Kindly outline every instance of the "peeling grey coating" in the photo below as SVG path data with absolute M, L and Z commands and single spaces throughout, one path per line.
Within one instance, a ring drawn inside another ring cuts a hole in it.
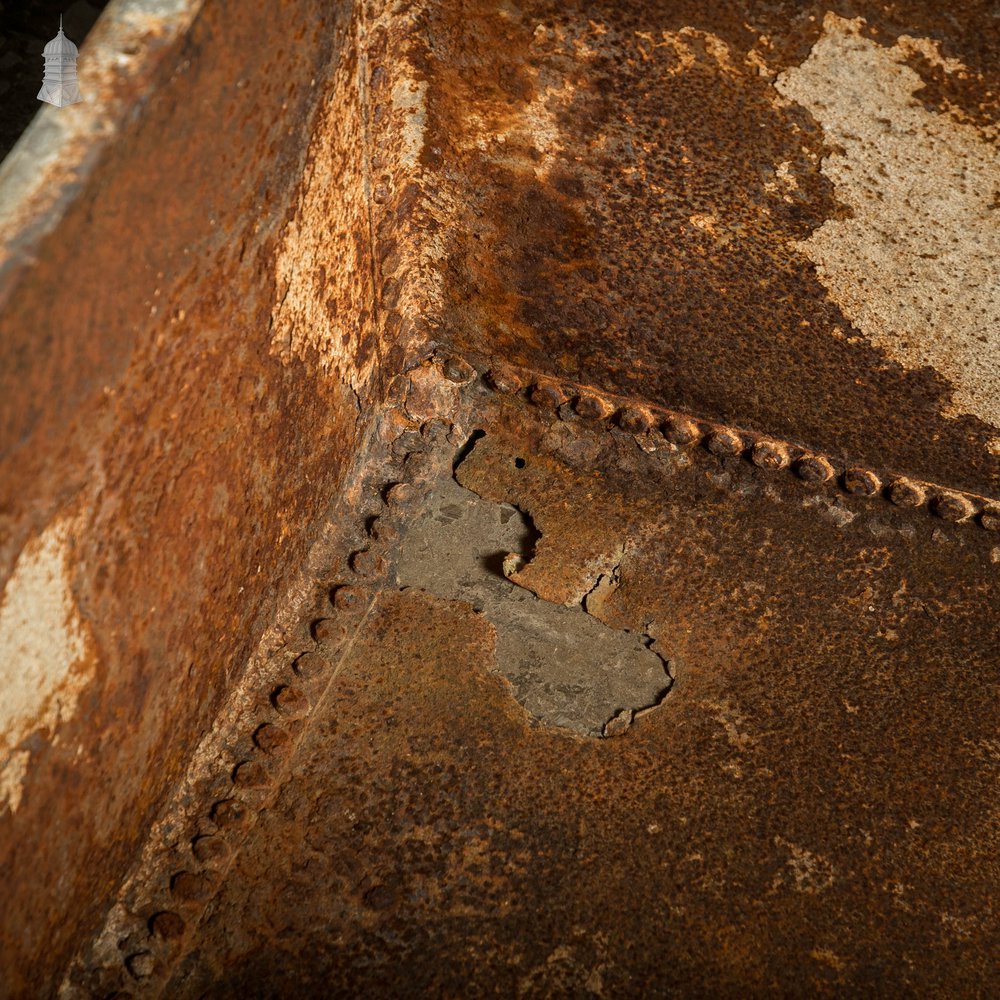
M 524 515 L 513 506 L 486 501 L 448 477 L 434 485 L 427 505 L 403 539 L 397 570 L 399 586 L 420 588 L 440 598 L 465 601 L 490 621 L 496 630 L 496 667 L 512 684 L 515 697 L 531 714 L 546 724 L 570 729 L 592 737 L 605 735 L 605 724 L 623 712 L 630 721 L 633 711 L 659 704 L 672 684 L 664 661 L 649 648 L 650 639 L 637 633 L 611 629 L 579 607 L 567 607 L 547 602 L 504 578 L 502 566 L 506 556 L 515 552 L 530 560 L 534 532 Z

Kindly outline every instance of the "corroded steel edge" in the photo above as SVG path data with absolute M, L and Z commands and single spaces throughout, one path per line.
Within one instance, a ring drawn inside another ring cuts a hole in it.
M 115 0 L 105 8 L 82 47 L 80 81 L 85 101 L 68 109 L 43 106 L 8 155 L 0 163 L 0 306 L 10 296 L 14 283 L 7 272 L 21 263 L 30 263 L 41 240 L 57 226 L 108 147 L 153 86 L 155 71 L 171 44 L 184 35 L 202 7 L 205 0 Z
M 260 813 L 272 805 L 290 771 L 290 762 L 367 619 L 382 587 L 394 587 L 391 574 L 400 520 L 426 486 L 421 477 L 430 450 L 460 447 L 475 425 L 481 390 L 510 397 L 526 409 L 552 404 L 556 391 L 577 415 L 593 416 L 592 433 L 602 433 L 610 423 L 649 447 L 649 435 L 662 435 L 658 447 L 704 446 L 720 461 L 741 457 L 768 471 L 791 471 L 802 458 L 823 458 L 798 446 L 608 394 L 600 395 L 592 387 L 550 382 L 522 369 L 479 369 L 453 353 L 426 360 L 392 382 L 389 405 L 361 448 L 348 486 L 331 508 L 325 536 L 316 544 L 278 622 L 265 634 L 247 670 L 194 755 L 187 772 L 148 838 L 136 868 L 123 883 L 102 931 L 70 967 L 59 994 L 68 1000 L 126 990 L 148 998 L 162 996 L 197 934 L 198 923 L 228 876 Z M 787 450 L 790 461 L 777 467 L 755 460 L 755 446 L 763 444 Z M 698 435 L 678 445 L 662 433 L 694 424 Z M 640 409 L 650 415 L 645 430 L 635 430 L 633 422 Z M 849 469 L 824 481 L 851 492 L 842 482 Z M 717 446 L 735 438 L 741 443 L 739 452 Z M 922 483 L 933 497 L 940 487 Z M 412 379 L 420 372 L 424 384 L 417 388 Z

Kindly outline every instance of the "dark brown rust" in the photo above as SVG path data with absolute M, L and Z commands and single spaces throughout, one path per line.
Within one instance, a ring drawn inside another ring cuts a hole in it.
M 383 591 L 292 763 L 292 775 L 244 848 L 241 880 L 227 880 L 200 929 L 198 956 L 175 972 L 169 995 L 227 997 L 280 982 L 284 990 L 320 980 L 329 992 L 577 993 L 599 981 L 605 995 L 687 995 L 709 979 L 715 991 L 846 993 L 919 989 L 959 996 L 991 982 L 988 860 L 978 839 L 991 810 L 989 760 L 978 752 L 993 731 L 991 690 L 1000 638 L 990 609 L 998 598 L 988 536 L 860 496 L 844 495 L 845 521 L 802 503 L 803 485 L 745 463 L 731 466 L 705 451 L 637 453 L 631 435 L 587 421 L 559 421 L 517 401 L 476 413 L 488 429 L 457 464 L 458 479 L 493 500 L 517 503 L 539 528 L 531 586 L 559 601 L 604 551 L 626 543 L 615 587 L 594 610 L 614 627 L 646 629 L 670 656 L 678 677 L 664 704 L 605 741 L 582 740 L 531 724 L 489 667 L 494 642 L 488 623 L 468 606 L 416 591 Z M 334 934 L 337 950 L 307 947 L 287 961 L 271 925 L 317 943 Z M 425 474 L 450 476 L 453 456 L 446 451 Z M 895 740 L 886 753 L 886 716 Z
M 133 977 L 137 980 L 141 980 L 149 978 L 155 970 L 156 966 L 155 956 L 150 951 L 140 951 L 129 956 L 126 961 L 127 968 Z
M 919 484 L 903 479 L 898 479 L 890 485 L 889 494 L 892 502 L 901 507 L 915 508 L 923 505 L 926 499 L 926 490 Z
M 597 4 L 586 7 L 538 2 L 502 11 L 490 2 L 430 10 L 422 69 L 429 86 L 428 168 L 436 169 L 445 150 L 450 170 L 464 178 L 456 197 L 460 224 L 447 226 L 449 299 L 445 339 L 484 359 L 514 359 L 539 372 L 591 384 L 805 444 L 814 449 L 990 496 L 1000 488 L 1000 458 L 988 447 L 996 431 L 975 416 L 942 419 L 952 388 L 932 367 L 905 370 L 855 332 L 795 244 L 845 213 L 819 166 L 827 152 L 820 125 L 798 104 L 774 101 L 774 74 L 804 61 L 820 33 L 828 5 Z M 909 63 L 924 78 L 923 100 L 940 111 L 946 94 L 976 122 L 998 121 L 1000 49 L 987 3 L 973 3 L 952 19 L 924 0 L 893 7 L 853 1 L 835 5 L 838 15 L 867 18 L 863 33 L 890 47 L 900 35 L 927 37 L 972 69 L 951 75 L 915 53 Z M 783 161 L 797 180 L 787 201 L 769 194 L 765 185 Z M 553 115 L 553 124 L 533 135 L 540 104 Z M 483 135 L 484 122 L 505 140 L 493 146 Z
M 519 392 L 523 384 L 517 375 L 509 369 L 501 368 L 494 368 L 489 372 L 488 379 L 494 388 L 498 391 L 507 394 Z
M 323 675 L 329 670 L 329 661 L 320 653 L 311 651 L 302 654 L 294 660 L 293 668 L 298 675 L 307 679 Z M 339 639 L 344 628 L 339 622 L 329 628 L 323 628 L 323 635 L 316 635 L 317 640 L 323 642 L 326 638 Z M 258 732 L 264 734 L 261 738 L 273 742 L 272 737 L 283 730 L 274 727 L 265 726 Z M 274 732 L 270 732 L 273 727 Z
M 91 676 L 75 718 L 30 738 L 30 771 L 18 811 L 0 816 L 7 905 L 0 920 L 6 989 L 14 995 L 47 995 L 146 845 L 165 862 L 125 892 L 127 929 L 93 962 L 91 992 L 229 996 L 263 992 L 593 994 L 728 992 L 973 994 L 993 988 L 989 785 L 997 660 L 995 545 L 1000 475 L 994 429 L 973 416 L 944 416 L 953 388 L 929 366 L 905 371 L 852 328 L 796 245 L 847 213 L 819 166 L 833 151 L 804 107 L 774 101 L 773 73 L 802 63 L 819 37 L 825 6 L 777 4 L 416 4 L 397 10 L 296 0 L 262 12 L 211 0 L 140 110 L 31 266 L 6 271 L 0 345 L 12 386 L 0 403 L 0 572 L 58 517 L 71 517 L 72 597 L 92 641 Z M 676 661 L 676 684 L 659 709 L 617 717 L 615 741 L 579 741 L 530 724 L 490 668 L 496 635 L 469 605 L 388 587 L 381 578 L 425 488 L 454 463 L 467 486 L 528 513 L 541 535 L 511 575 L 551 602 L 584 604 L 609 627 L 645 634 Z M 905 34 L 933 40 L 970 69 L 958 75 L 913 50 L 924 106 L 985 125 L 996 120 L 999 56 L 988 3 L 950 12 L 919 1 L 884 8 L 851 0 L 835 8 L 883 46 Z M 280 630 L 279 656 L 217 758 L 191 757 L 278 611 L 283 585 L 304 562 L 336 496 L 359 521 L 310 579 L 317 601 Z M 167 847 L 144 839 L 191 760 L 193 807 Z M 189 923 L 170 936 L 155 930 L 170 886 Z M 365 493 L 347 473 L 403 458 Z M 767 193 L 781 163 L 798 186 L 786 200 Z M 473 427 L 486 435 L 457 455 Z M 282 324 L 279 301 L 300 320 Z
M 239 800 L 230 798 L 215 803 L 211 810 L 211 817 L 213 821 L 221 830 L 236 829 L 242 826 L 246 823 L 248 815 L 248 808 Z
M 238 763 L 233 773 L 233 782 L 237 787 L 250 789 L 267 787 L 272 779 L 267 767 L 260 761 L 254 760 L 249 760 Z
M 192 843 L 192 852 L 195 858 L 204 864 L 209 864 L 225 860 L 229 854 L 229 849 L 225 841 L 222 837 L 210 835 L 199 835 Z
M 790 462 L 789 449 L 784 443 L 765 440 L 760 440 L 755 443 L 752 450 L 752 458 L 755 464 L 762 468 L 774 471 L 786 468 Z
M 364 599 L 363 592 L 355 587 L 345 585 L 336 588 L 332 595 L 332 603 L 334 608 L 341 611 L 345 611 L 358 608 L 362 603 Z
M 843 484 L 848 493 L 864 496 L 873 496 L 881 490 L 882 484 L 879 476 L 870 470 L 855 468 L 847 468 L 843 475 Z
M 732 457 L 739 455 L 743 452 L 745 445 L 741 435 L 737 432 L 727 428 L 712 428 L 706 439 L 706 448 L 715 455 Z
M 700 439 L 701 431 L 696 422 L 688 418 L 677 416 L 671 416 L 666 419 L 664 427 L 664 436 L 673 443 L 679 445 L 687 445 Z
M 624 430 L 638 434 L 645 433 L 653 426 L 654 418 L 647 409 L 633 406 L 622 409 L 618 414 L 618 423 Z
M 799 476 L 808 483 L 822 483 L 831 479 L 834 474 L 833 466 L 824 458 L 820 456 L 804 456 L 796 462 L 796 470 Z
M 307 695 L 298 687 L 286 685 L 278 688 L 275 692 L 272 699 L 275 706 L 281 713 L 291 719 L 299 719 L 309 711 L 310 703 Z
M 955 493 L 939 493 L 932 501 L 932 507 L 935 513 L 948 521 L 960 521 L 969 518 L 976 510 L 967 498 Z
M 203 902 L 211 897 L 213 886 L 210 878 L 205 873 L 179 872 L 171 878 L 171 891 L 175 899 L 184 904 L 195 904 Z
M 566 399 L 566 395 L 559 383 L 549 380 L 541 380 L 531 387 L 529 394 L 530 401 L 537 405 L 549 409 L 554 409 L 561 405 Z
M 599 420 L 608 417 L 613 411 L 613 407 L 599 396 L 591 394 L 579 394 L 574 401 L 574 410 L 582 417 Z
M 182 937 L 186 928 L 185 920 L 178 914 L 171 911 L 163 911 L 154 915 L 150 921 L 150 931 L 152 935 L 165 941 L 173 941 Z
M 351 567 L 359 576 L 368 577 L 384 575 L 385 569 L 385 562 L 378 553 L 369 549 L 355 552 L 351 558 Z

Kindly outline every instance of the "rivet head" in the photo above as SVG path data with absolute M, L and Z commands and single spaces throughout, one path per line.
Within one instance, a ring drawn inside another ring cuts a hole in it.
M 556 382 L 547 381 L 540 381 L 532 386 L 530 393 L 531 402 L 541 407 L 554 410 L 566 400 L 566 396 L 562 389 Z
M 386 492 L 385 497 L 387 503 L 391 506 L 405 505 L 412 501 L 415 495 L 415 491 L 412 485 L 405 483 L 397 483 L 390 486 Z
M 280 726 L 269 723 L 265 723 L 256 730 L 253 737 L 255 745 L 264 752 L 271 755 L 283 755 L 290 747 L 292 738 L 288 731 Z
M 514 394 L 521 390 L 523 383 L 519 376 L 510 369 L 498 368 L 494 368 L 487 374 L 487 382 L 497 391 L 503 394 Z
M 788 467 L 790 463 L 790 455 L 788 447 L 779 442 L 763 439 L 754 443 L 751 453 L 751 459 L 756 466 L 769 471 L 777 471 Z
M 822 456 L 810 455 L 799 459 L 796 465 L 796 472 L 801 479 L 809 483 L 825 483 L 833 477 L 834 471 L 832 464 Z
M 458 384 L 465 384 L 472 380 L 476 374 L 475 369 L 463 359 L 454 356 L 445 359 L 442 365 L 442 372 L 447 379 Z
M 308 713 L 310 706 L 307 696 L 298 688 L 293 686 L 282 686 L 277 689 L 272 698 L 273 703 L 280 712 L 290 718 L 298 718 Z
M 230 852 L 227 843 L 222 837 L 210 835 L 200 835 L 193 840 L 191 846 L 194 857 L 203 864 L 210 864 L 222 861 L 228 857 Z
M 340 611 L 348 611 L 359 607 L 363 601 L 363 596 L 361 591 L 349 586 L 339 586 L 332 593 L 331 598 L 334 608 Z
M 310 630 L 313 637 L 317 642 L 329 643 L 333 643 L 337 641 L 345 630 L 344 624 L 334 619 L 326 619 L 321 619 L 313 623 Z
M 304 653 L 297 657 L 292 665 L 295 673 L 306 679 L 310 679 L 326 674 L 329 669 L 329 661 L 321 653 L 313 651 Z
M 935 497 L 932 506 L 935 513 L 946 520 L 954 522 L 961 521 L 971 516 L 974 512 L 974 506 L 967 498 L 959 494 L 949 493 L 942 493 Z
M 385 570 L 385 561 L 379 552 L 371 549 L 363 549 L 352 554 L 350 561 L 351 569 L 360 576 L 368 577 L 381 576 Z
M 264 788 L 270 783 L 270 776 L 267 770 L 260 761 L 248 760 L 239 763 L 234 769 L 232 779 L 237 786 L 245 788 Z
M 617 415 L 617 423 L 624 430 L 630 433 L 639 434 L 649 431 L 653 424 L 653 418 L 650 412 L 643 407 L 624 407 Z
M 882 485 L 880 477 L 870 470 L 855 467 L 846 469 L 843 476 L 843 484 L 846 491 L 854 495 L 873 496 L 881 490 Z
M 391 542 L 395 540 L 397 533 L 388 523 L 384 517 L 375 517 L 370 519 L 366 527 L 367 534 L 374 540 Z
M 146 979 L 153 975 L 155 968 L 155 959 L 152 953 L 148 951 L 142 951 L 131 955 L 126 960 L 126 966 L 130 974 L 137 979 Z
M 578 415 L 587 419 L 601 420 L 607 417 L 612 411 L 612 407 L 604 400 L 598 396 L 587 393 L 581 393 L 574 399 L 574 410 Z
M 181 872 L 173 876 L 170 883 L 171 891 L 174 897 L 180 901 L 190 903 L 203 902 L 210 898 L 212 893 L 212 883 L 205 875 L 197 873 Z
M 236 829 L 245 825 L 249 816 L 249 811 L 243 803 L 236 799 L 229 798 L 216 802 L 213 806 L 210 814 L 213 821 L 220 829 Z
M 906 479 L 900 478 L 893 481 L 889 487 L 889 497 L 892 503 L 902 508 L 916 508 L 922 506 L 926 499 L 926 491 L 921 485 Z
M 718 456 L 730 457 L 738 455 L 742 452 L 745 446 L 742 436 L 729 428 L 715 428 L 709 433 L 706 444 L 709 451 Z
M 679 446 L 689 445 L 699 440 L 702 435 L 700 428 L 696 422 L 688 418 L 678 415 L 671 415 L 664 421 L 663 433 L 667 440 Z
M 980 525 L 987 530 L 996 531 L 1000 530 L 1000 507 L 992 506 L 986 506 L 980 514 Z
M 183 936 L 186 926 L 184 919 L 177 913 L 170 911 L 164 911 L 156 914 L 152 917 L 149 924 L 152 935 L 166 941 L 175 940 Z

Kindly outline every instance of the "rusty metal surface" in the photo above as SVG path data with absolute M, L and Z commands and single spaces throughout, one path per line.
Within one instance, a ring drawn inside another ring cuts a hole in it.
M 447 301 L 438 335 L 462 349 L 787 438 L 858 461 L 989 493 L 1000 487 L 995 422 L 967 415 L 941 419 L 955 389 L 931 364 L 902 365 L 860 333 L 820 281 L 816 267 L 798 244 L 825 225 L 853 214 L 822 169 L 837 144 L 803 104 L 785 99 L 775 83 L 780 72 L 804 62 L 822 30 L 825 12 L 868 19 L 862 30 L 890 48 L 900 35 L 929 37 L 968 70 L 948 73 L 914 50 L 906 57 L 924 84 L 912 98 L 947 113 L 953 108 L 992 129 L 976 155 L 995 164 L 1000 56 L 995 4 L 969 4 L 945 14 L 937 4 L 634 3 L 610 4 L 435 5 L 426 16 L 424 68 L 429 81 L 426 158 L 459 221 L 447 228 Z M 877 198 L 889 193 L 901 169 L 938 171 L 943 186 L 955 185 L 948 164 L 886 162 Z M 944 218 L 924 222 L 917 200 L 905 201 L 900 221 L 931 243 Z M 886 231 L 883 261 L 867 273 L 887 268 L 896 234 Z M 945 333 L 941 324 L 908 335 L 932 341 Z M 784 186 L 775 177 L 781 164 L 794 182 Z M 934 272 L 925 283 L 940 287 L 945 275 Z M 874 100 L 872 116 L 892 114 Z M 897 294 L 909 296 L 901 276 Z
M 996 547 L 992 533 L 799 480 L 788 470 L 761 471 L 746 459 L 721 459 L 697 445 L 646 452 L 615 426 L 480 398 L 458 423 L 490 428 L 457 465 L 456 478 L 487 499 L 517 504 L 542 532 L 523 580 L 554 602 L 576 592 L 617 545 L 625 543 L 616 585 L 590 612 L 612 627 L 653 635 L 677 678 L 661 706 L 614 739 L 587 740 L 533 721 L 496 671 L 497 629 L 489 613 L 424 590 L 366 584 L 363 615 L 333 603 L 319 646 L 328 665 L 304 715 L 293 758 L 254 807 L 255 824 L 221 880 L 212 864 L 200 866 L 217 890 L 161 987 L 170 996 L 385 995 L 893 995 L 987 996 L 996 988 L 995 729 L 998 654 Z M 451 472 L 455 447 L 442 440 L 414 480 L 426 490 Z M 420 498 L 382 513 L 404 535 L 420 519 Z M 282 727 L 282 715 L 261 707 L 260 720 Z
M 47 995 L 82 937 L 95 929 L 164 799 L 279 606 L 355 453 L 362 427 L 348 371 L 316 378 L 316 367 L 296 358 L 285 362 L 271 350 L 275 243 L 298 200 L 317 104 L 331 94 L 343 123 L 359 117 L 355 92 L 333 78 L 356 70 L 356 48 L 344 46 L 352 11 L 318 4 L 280 5 L 254 17 L 241 5 L 212 3 L 161 62 L 144 113 L 127 125 L 51 236 L 35 249 L 36 266 L 18 272 L 0 317 L 0 364 L 5 386 L 0 405 L 0 570 L 5 581 L 24 579 L 34 553 L 60 552 L 48 590 L 66 592 L 74 643 L 60 649 L 60 617 L 33 613 L 4 651 L 6 686 L 27 674 L 33 687 L 20 727 L 3 736 L 4 763 L 19 762 L 0 821 L 0 871 L 7 899 L 0 921 L 3 995 Z M 327 298 L 356 322 L 371 285 L 331 268 Z M 37 675 L 63 660 L 67 672 L 39 690 Z M 35 703 L 44 697 L 62 707 L 56 715 Z M 262 20 L 275 33 L 261 40 Z M 30 639 L 35 627 L 54 633 Z
M 996 162 L 997 31 L 989 3 L 942 14 L 926 5 L 711 5 L 326 5 L 304 0 L 256 9 L 211 0 L 142 88 L 150 97 L 78 191 L 54 233 L 4 277 L 0 359 L 8 388 L 0 402 L 0 639 L 21 624 L 9 663 L 50 685 L 1 737 L 0 875 L 9 891 L 0 926 L 4 994 L 66 997 L 384 993 L 568 995 L 906 992 L 966 997 L 995 993 L 997 582 L 1000 484 L 994 387 L 981 379 L 995 348 L 976 246 L 992 247 L 987 187 L 955 180 L 938 228 L 959 247 L 935 262 L 947 302 L 980 310 L 966 323 L 925 328 L 936 306 L 893 304 L 874 281 L 875 318 L 857 307 L 836 241 L 878 201 L 892 203 L 884 241 L 935 238 L 924 210 L 900 214 L 898 199 L 951 147 L 950 168 L 987 181 Z M 566 734 L 497 671 L 510 621 L 494 605 L 462 603 L 451 565 L 404 591 L 394 564 L 434 485 L 452 477 L 486 503 L 515 504 L 540 533 L 534 548 L 507 564 L 507 582 L 636 638 L 670 665 L 662 704 L 623 704 L 604 740 Z M 881 66 L 887 97 L 920 117 L 916 147 L 862 147 L 885 172 L 852 188 L 850 129 L 818 106 L 833 54 Z M 908 341 L 892 323 L 916 318 Z

